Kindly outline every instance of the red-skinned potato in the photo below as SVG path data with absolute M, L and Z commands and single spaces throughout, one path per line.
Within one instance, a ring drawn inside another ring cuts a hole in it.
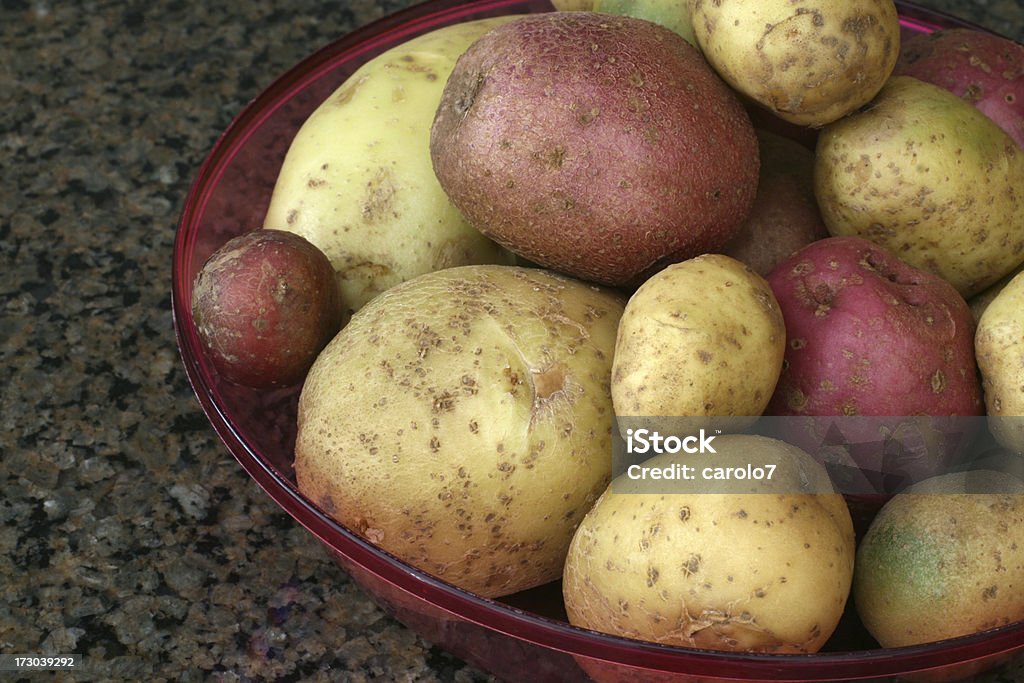
M 343 310 L 333 268 L 324 254 L 310 242 L 295 233 L 260 228 L 230 240 L 209 257 L 197 277 L 193 287 L 192 312 L 200 339 L 218 373 L 230 382 L 254 388 L 290 387 L 301 382 L 318 353 L 342 326 Z
M 831 237 L 811 243 L 778 265 L 767 278 L 782 310 L 788 337 L 784 366 L 766 414 L 781 416 L 806 416 L 876 417 L 880 419 L 791 421 L 785 424 L 806 433 L 787 435 L 811 451 L 821 444 L 827 430 L 837 428 L 852 442 L 869 442 L 903 434 L 905 448 L 921 448 L 920 459 L 899 464 L 906 469 L 901 475 L 916 480 L 929 475 L 955 455 L 975 421 L 922 422 L 915 416 L 977 416 L 983 414 L 982 394 L 973 351 L 974 321 L 968 305 L 948 281 L 913 267 L 868 240 L 857 237 Z M 859 465 L 875 472 L 895 473 L 878 459 L 885 454 L 864 449 Z
M 1004 129 L 1020 146 L 1024 147 L 1024 46 L 1004 37 L 967 27 L 941 30 L 928 34 L 918 34 L 908 39 L 902 44 L 894 75 L 911 76 L 944 88 L 970 103 Z
M 492 30 L 461 55 L 446 85 L 432 127 L 430 147 L 434 170 L 442 187 L 471 224 L 504 247 L 529 261 L 585 280 L 613 286 L 638 284 L 660 267 L 719 249 L 732 237 L 749 210 L 757 188 L 758 145 L 750 119 L 735 93 L 716 75 L 697 50 L 669 28 L 640 19 L 590 12 L 550 12 L 526 16 Z

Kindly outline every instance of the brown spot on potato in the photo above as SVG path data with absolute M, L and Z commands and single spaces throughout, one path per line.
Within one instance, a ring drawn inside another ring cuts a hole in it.
M 450 411 L 455 407 L 455 396 L 446 391 L 435 398 L 432 404 L 432 409 L 434 413 Z
M 684 576 L 687 577 L 691 576 L 697 573 L 701 570 L 702 562 L 701 554 L 690 554 L 681 566 L 681 570 Z
M 566 155 L 566 151 L 564 147 L 560 146 L 556 146 L 546 155 L 546 161 L 548 166 L 553 169 L 560 169 L 564 162 Z
M 852 34 L 858 39 L 862 39 L 876 23 L 876 18 L 871 15 L 855 15 L 845 19 L 842 24 L 842 32 Z
M 656 567 L 652 566 L 648 566 L 647 573 L 647 586 L 652 587 L 656 584 L 660 575 L 659 571 Z
M 322 509 L 329 514 L 334 515 L 337 511 L 337 507 L 333 499 L 330 494 L 325 494 L 319 499 L 319 504 Z
M 601 112 L 599 107 L 593 107 L 581 112 L 577 116 L 577 120 L 581 125 L 586 126 L 592 123 L 596 119 L 597 119 Z
M 486 81 L 485 73 L 477 72 L 458 82 L 455 91 L 458 94 L 453 98 L 452 107 L 458 119 L 464 119 L 478 97 L 479 93 Z M 502 140 L 499 145 L 506 144 L 504 145 L 511 146 L 506 140 Z
M 786 402 L 789 408 L 795 412 L 800 413 L 806 408 L 808 401 L 807 396 L 798 388 L 793 387 L 786 390 Z
M 361 207 L 362 217 L 369 223 L 373 223 L 392 213 L 391 206 L 396 190 L 391 170 L 386 167 L 380 167 L 366 185 L 366 190 Z
M 353 80 L 340 89 L 333 97 L 333 104 L 340 106 L 345 104 L 350 101 L 360 86 L 368 80 L 368 76 L 364 76 L 356 80 Z
M 566 380 L 565 367 L 561 365 L 553 365 L 543 370 L 537 371 L 531 371 L 531 376 L 533 384 L 535 399 L 536 402 L 542 402 L 550 398 L 555 394 L 562 391 L 565 387 Z

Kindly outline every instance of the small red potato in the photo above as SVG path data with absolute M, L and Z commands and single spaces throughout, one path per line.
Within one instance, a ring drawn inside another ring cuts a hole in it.
M 260 229 L 229 240 L 208 259 L 194 282 L 192 309 L 199 337 L 218 373 L 228 381 L 255 389 L 292 386 L 302 381 L 316 356 L 341 327 L 343 310 L 333 268 L 324 254 L 310 242 L 296 234 L 278 230 Z
M 781 308 L 788 336 L 783 370 L 766 414 L 781 416 L 840 416 L 845 419 L 787 420 L 786 425 L 808 432 L 786 436 L 813 453 L 826 439 L 826 432 L 837 429 L 852 443 L 870 443 L 894 437 L 907 449 L 919 448 L 928 451 L 900 464 L 902 477 L 920 479 L 952 458 L 972 420 L 938 420 L 952 416 L 983 415 L 982 395 L 974 355 L 974 321 L 970 309 L 952 285 L 937 276 L 915 268 L 870 241 L 859 237 L 830 237 L 808 245 L 777 266 L 767 278 Z M 886 455 L 865 449 L 853 454 L 859 465 L 876 473 L 897 474 L 877 458 Z M 922 423 L 920 415 L 936 417 Z
M 942 30 L 927 34 L 918 34 L 903 42 L 894 75 L 911 76 L 944 88 L 973 105 L 1007 132 L 1020 146 L 1024 147 L 1024 46 L 1004 37 L 973 29 L 960 28 Z

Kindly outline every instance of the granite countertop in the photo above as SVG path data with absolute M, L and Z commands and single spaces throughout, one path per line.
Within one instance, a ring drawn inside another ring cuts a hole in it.
M 230 3 L 4 0 L 0 5 L 0 82 L 9 102 L 0 111 L 4 167 L 0 237 L 5 264 L 0 273 L 3 309 L 0 321 L 0 486 L 0 653 L 82 653 L 87 667 L 76 680 L 284 681 L 313 680 L 483 681 L 492 679 L 418 637 L 379 610 L 335 564 L 312 536 L 292 520 L 246 475 L 213 433 L 189 387 L 176 348 L 170 309 L 171 256 L 176 224 L 190 182 L 218 135 L 245 103 L 293 63 L 336 37 L 407 4 L 401 0 L 258 0 Z M 1016 0 L 931 0 L 925 2 L 1024 41 L 1024 7 Z M 0 680 L 40 680 L 38 676 L 4 672 Z

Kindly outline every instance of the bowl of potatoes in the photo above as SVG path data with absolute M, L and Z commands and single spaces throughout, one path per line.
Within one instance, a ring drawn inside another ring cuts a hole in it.
M 275 502 L 314 535 L 380 606 L 426 639 L 506 681 L 760 681 L 1011 681 L 1024 674 L 1024 466 L 1024 274 L 1024 46 L 908 3 L 661 0 L 430 0 L 344 36 L 286 72 L 239 114 L 208 155 L 186 201 L 175 243 L 172 302 L 180 353 L 200 405 L 229 451 Z

